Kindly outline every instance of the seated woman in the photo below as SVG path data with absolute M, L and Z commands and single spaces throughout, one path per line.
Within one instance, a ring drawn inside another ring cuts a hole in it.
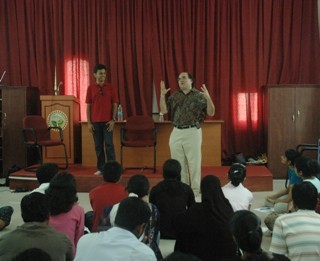
M 160 237 L 159 233 L 160 217 L 159 212 L 156 206 L 151 203 L 148 203 L 149 207 L 151 211 L 151 216 L 149 222 L 146 226 L 144 236 L 144 238 L 141 238 L 143 242 L 149 246 L 154 252 L 158 260 L 162 260 L 162 255 L 159 246 L 159 241 Z M 145 176 L 140 174 L 132 175 L 127 184 L 126 190 L 128 193 L 129 197 L 137 197 L 147 202 L 147 199 L 150 186 L 149 181 Z M 111 226 L 114 226 L 114 223 L 118 208 L 120 203 L 112 206 L 107 206 L 103 212 L 99 226 L 100 230 L 107 229 Z
M 169 159 L 164 163 L 163 168 L 163 177 L 164 179 L 152 188 L 149 197 L 149 201 L 155 205 L 156 205 L 160 213 L 161 218 L 160 227 L 160 232 L 161 239 L 176 239 L 176 235 L 175 228 L 172 223 L 176 216 L 184 212 L 195 203 L 195 196 L 190 186 L 181 182 L 181 166 L 178 160 L 173 159 Z
M 229 201 L 234 211 L 243 210 L 249 210 L 253 199 L 253 194 L 245 187 L 242 184 L 245 179 L 246 175 L 246 167 L 242 164 L 238 163 L 234 163 L 230 168 L 228 172 L 228 177 L 230 181 L 229 183 L 225 185 L 222 189 L 225 196 Z
M 77 196 L 76 183 L 74 176 L 72 174 L 65 172 L 61 173 L 56 175 L 50 182 L 49 188 L 46 191 L 46 195 L 48 196 L 50 204 L 50 214 L 49 225 L 53 226 L 56 230 L 66 234 L 69 238 L 73 246 L 73 252 L 75 256 L 77 243 L 80 238 L 84 233 L 84 209 L 77 204 L 78 198 Z
M 185 213 L 180 215 L 175 221 L 175 225 L 177 228 L 177 238 L 174 250 L 194 255 L 204 261 L 208 260 L 230 260 L 237 257 L 237 247 L 228 225 L 233 212 L 231 205 L 222 192 L 220 180 L 216 176 L 208 175 L 202 179 L 200 188 L 201 190 L 202 203 L 197 203 L 188 209 Z
M 241 210 L 236 212 L 235 212 L 230 221 L 230 229 L 233 234 L 238 246 L 241 249 L 242 253 L 241 259 L 239 256 L 239 260 L 272 260 L 266 253 L 262 251 L 261 246 L 263 234 L 261 228 L 261 222 L 259 218 L 253 213 L 247 210 Z

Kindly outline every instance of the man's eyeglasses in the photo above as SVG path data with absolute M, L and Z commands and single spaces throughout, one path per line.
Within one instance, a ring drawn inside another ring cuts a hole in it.
M 103 95 L 103 90 L 101 86 L 99 86 L 99 92 L 102 97 Z

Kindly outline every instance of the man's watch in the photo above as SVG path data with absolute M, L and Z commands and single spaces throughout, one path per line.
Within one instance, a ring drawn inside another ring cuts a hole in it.
M 112 120 L 115 121 L 117 120 L 114 116 Z

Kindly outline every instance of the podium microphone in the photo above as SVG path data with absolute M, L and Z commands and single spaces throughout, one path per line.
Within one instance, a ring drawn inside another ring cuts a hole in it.
M 6 73 L 6 70 L 5 70 L 2 75 L 0 79 L 0 83 L 1 83 Z
M 58 94 L 59 96 L 60 86 L 64 84 L 62 83 L 64 82 L 60 81 L 55 91 L 55 95 L 57 96 Z

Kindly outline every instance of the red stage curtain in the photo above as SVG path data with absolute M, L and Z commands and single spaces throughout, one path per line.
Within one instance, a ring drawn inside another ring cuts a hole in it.
M 152 104 L 153 82 L 159 96 L 159 82 L 164 79 L 173 92 L 178 88 L 176 80 L 179 72 L 187 70 L 195 76 L 196 87 L 206 84 L 216 106 L 216 115 L 213 119 L 221 119 L 225 121 L 223 131 L 223 149 L 230 153 L 240 151 L 249 154 L 264 152 L 263 141 L 261 87 L 269 83 L 320 83 L 318 68 L 320 64 L 317 0 L 244 0 L 240 1 L 236 0 L 140 0 L 128 1 L 106 0 L 58 0 L 52 1 L 20 0 L 0 0 L 0 73 L 6 69 L 8 74 L 3 82 L 10 85 L 31 85 L 38 86 L 43 94 L 52 94 L 54 70 L 56 64 L 58 82 L 63 81 L 62 94 L 75 94 L 84 104 L 84 97 L 89 80 L 93 83 L 92 68 L 96 62 L 104 63 L 110 68 L 108 78 L 119 87 L 120 100 L 127 115 L 142 114 L 151 114 Z
M 165 0 L 161 1 L 153 1 L 152 12 L 153 52 L 152 50 L 154 80 L 158 84 L 161 79 L 166 80 L 166 85 L 173 91 L 178 89 L 176 79 L 179 72 L 186 70 L 194 74 L 197 89 L 205 82 L 216 106 L 216 114 L 214 118 L 224 120 L 222 147 L 227 153 L 241 151 L 247 154 L 253 154 L 265 152 L 263 145 L 262 106 L 262 86 L 269 83 L 320 83 L 320 79 L 317 69 L 319 65 L 319 39 L 317 10 L 317 1 L 290 0 L 258 1 L 204 1 Z M 157 84 L 157 90 L 159 96 L 159 88 Z
M 40 88 L 41 94 L 53 94 L 53 88 L 55 64 L 54 53 L 54 40 L 52 32 L 53 15 L 52 10 L 52 1 L 24 0 L 0 0 L 0 74 L 6 69 L 6 74 L 2 83 L 14 86 L 36 86 Z

